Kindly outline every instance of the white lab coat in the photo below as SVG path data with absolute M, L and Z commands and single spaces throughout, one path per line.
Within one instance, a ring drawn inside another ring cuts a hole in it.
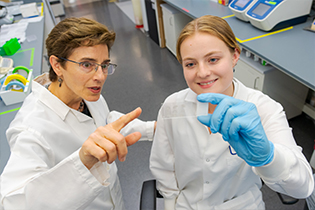
M 197 96 L 191 89 L 185 89 L 168 97 L 159 112 L 156 131 L 153 142 L 150 160 L 150 168 L 157 181 L 157 186 L 164 198 L 166 210 L 176 209 L 221 210 L 261 209 L 265 208 L 260 189 L 262 184 L 260 178 L 272 189 L 298 198 L 305 198 L 312 192 L 314 183 L 310 166 L 301 151 L 301 147 L 297 146 L 287 122 L 286 117 L 281 106 L 267 96 L 258 91 L 250 89 L 235 79 L 235 91 L 233 97 L 256 104 L 264 128 L 268 139 L 274 143 L 275 149 L 274 160 L 266 166 L 254 168 L 250 166 L 243 160 L 236 155 L 232 155 L 228 143 L 222 139 L 221 133 L 210 134 L 207 127 L 201 124 L 196 118 Z
M 110 113 L 103 97 L 95 102 L 85 102 L 88 107 L 93 118 L 70 108 L 37 82 L 33 81 L 32 86 L 32 92 L 25 100 L 21 108 L 7 131 L 7 137 L 11 150 L 11 156 L 1 176 L 1 203 L 5 209 L 24 209 L 37 210 L 50 209 L 54 210 L 87 209 L 100 209 L 104 210 L 115 209 L 120 210 L 124 208 L 121 190 L 118 177 L 116 164 L 98 163 L 89 170 L 81 162 L 78 152 L 82 144 L 97 127 L 106 125 L 122 115 L 117 112 Z M 143 139 L 149 140 L 153 138 L 154 122 L 143 122 L 136 119 L 122 130 L 123 134 L 140 131 Z

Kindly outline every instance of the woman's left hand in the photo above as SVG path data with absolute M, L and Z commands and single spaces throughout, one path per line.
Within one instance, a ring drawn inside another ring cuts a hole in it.
M 198 116 L 199 121 L 210 128 L 213 133 L 220 133 L 225 141 L 228 141 L 236 152 L 238 156 L 245 160 L 249 165 L 257 167 L 265 165 L 273 161 L 274 147 L 273 143 L 268 140 L 263 127 L 258 113 L 256 107 L 253 103 L 243 101 L 226 95 L 214 93 L 199 94 L 197 98 L 200 102 L 205 102 L 217 105 L 213 114 L 210 114 L 202 116 Z

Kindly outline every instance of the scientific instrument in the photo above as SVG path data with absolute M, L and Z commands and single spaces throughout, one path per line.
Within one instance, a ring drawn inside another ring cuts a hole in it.
M 259 0 L 247 11 L 246 15 L 249 19 L 251 24 L 256 27 L 262 30 L 267 31 L 276 30 L 291 26 L 297 24 L 302 23 L 306 21 L 311 9 L 312 3 L 313 0 Z
M 229 4 L 229 7 L 234 14 L 237 18 L 246 22 L 249 22 L 249 18 L 246 16 L 246 12 L 258 1 L 256 0 L 235 0 Z

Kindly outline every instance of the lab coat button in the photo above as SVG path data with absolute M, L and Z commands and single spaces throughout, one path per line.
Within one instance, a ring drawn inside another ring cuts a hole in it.
M 211 182 L 207 181 L 204 183 L 208 184 Z
M 208 158 L 207 157 L 206 162 L 210 162 L 210 159 Z

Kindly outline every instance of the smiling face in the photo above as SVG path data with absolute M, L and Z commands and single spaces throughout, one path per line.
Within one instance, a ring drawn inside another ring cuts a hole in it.
M 59 65 L 59 70 L 56 74 L 63 79 L 61 87 L 63 93 L 62 100 L 67 104 L 84 99 L 88 101 L 97 101 L 100 97 L 103 85 L 107 77 L 102 71 L 99 65 L 97 71 L 92 71 L 88 73 L 84 72 L 78 64 L 68 61 L 65 64 L 64 68 Z M 100 44 L 102 45 L 89 46 L 85 46 L 79 47 L 74 49 L 72 53 L 67 59 L 78 62 L 82 62 L 86 61 L 101 64 L 109 63 L 110 59 L 109 58 L 108 49 L 107 45 Z
M 232 83 L 233 75 L 233 69 L 239 58 L 239 53 L 236 49 L 234 52 L 221 40 L 215 36 L 202 32 L 197 32 L 192 35 L 187 37 L 180 46 L 180 52 L 182 60 L 182 65 L 186 82 L 190 89 L 192 89 L 196 94 L 207 93 L 219 93 L 231 96 L 233 95 L 233 87 Z

